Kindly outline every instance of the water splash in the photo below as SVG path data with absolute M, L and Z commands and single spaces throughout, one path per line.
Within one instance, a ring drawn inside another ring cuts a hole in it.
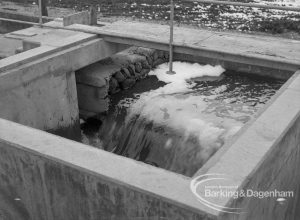
M 276 91 L 282 83 L 251 79 L 239 76 L 223 75 L 224 70 L 221 66 L 202 66 L 198 64 L 175 62 L 174 67 L 176 75 L 166 75 L 167 64 L 163 64 L 151 73 L 152 79 L 157 77 L 161 81 L 165 81 L 160 87 L 144 92 L 138 92 L 131 96 L 127 96 L 119 101 L 113 113 L 108 116 L 99 135 L 103 141 L 105 150 L 151 164 L 162 168 L 186 175 L 191 176 L 221 147 L 235 134 Z M 147 79 L 139 83 L 147 83 Z

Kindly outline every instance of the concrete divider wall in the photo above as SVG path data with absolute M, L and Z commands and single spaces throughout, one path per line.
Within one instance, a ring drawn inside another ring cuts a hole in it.
M 207 210 L 198 202 L 189 189 L 189 179 L 185 177 L 126 158 L 119 156 L 91 147 L 8 121 L 0 119 L 0 199 L 0 203 L 6 205 L 6 216 L 11 216 L 10 220 L 23 220 L 27 219 L 36 220 L 80 220 L 109 219 L 124 220 L 143 219 L 156 220 L 160 219 L 195 220 L 211 220 L 215 219 L 213 212 Z
M 245 190 L 249 189 L 264 192 L 280 191 L 285 192 L 289 191 L 293 193 L 292 197 L 287 197 L 282 204 L 273 197 L 261 199 L 257 198 L 242 198 L 238 200 L 232 200 L 229 204 L 233 207 L 244 207 L 245 214 L 240 216 L 240 218 L 233 218 L 226 215 L 227 219 L 266 219 L 279 220 L 283 219 L 287 220 L 300 218 L 300 210 L 299 208 L 300 202 L 300 125 L 300 71 L 297 71 L 286 84 L 282 89 L 281 93 L 277 99 L 270 105 L 270 110 L 266 109 L 267 115 L 263 115 L 258 120 L 267 131 L 268 129 L 268 135 L 264 138 L 272 139 L 275 135 L 275 141 L 251 174 L 243 183 L 240 187 Z M 268 124 L 273 124 L 273 126 L 264 127 Z M 289 122 L 286 125 L 285 121 Z
M 42 46 L 7 58 L 0 61 L 0 117 L 43 130 L 75 140 L 80 140 L 79 115 L 76 86 L 74 71 L 85 66 L 98 61 L 120 51 L 119 45 L 104 42 L 102 39 L 98 39 L 93 35 L 71 32 L 72 36 L 51 42 L 42 43 Z
M 297 68 L 293 70 L 289 70 L 290 66 L 283 63 L 277 65 L 280 65 L 282 69 L 275 67 L 268 67 L 266 60 L 264 64 L 263 60 L 251 58 L 251 64 L 247 64 L 247 62 L 243 62 L 243 58 L 241 55 L 239 62 L 233 57 L 230 61 L 230 59 L 215 58 L 215 57 L 212 58 L 201 54 L 195 55 L 184 54 L 174 53 L 174 60 L 192 62 L 200 63 L 201 64 L 220 65 L 226 69 L 235 71 L 241 73 L 254 74 L 259 75 L 265 77 L 269 77 L 273 78 L 286 80 L 290 78 L 294 73 Z M 222 57 L 230 57 L 225 55 Z
M 55 72 L 50 73 L 49 73 L 29 81 L 24 80 L 21 84 L 16 87 L 8 89 L 1 87 L 0 91 L 1 95 L 0 100 L 0 117 L 4 118 L 27 125 L 27 126 L 39 128 L 62 136 L 77 140 L 79 140 L 80 136 L 78 111 L 77 96 L 76 91 L 75 76 L 75 72 Z M 7 79 L 6 84 L 10 83 Z
M 80 138 L 79 117 L 76 88 L 75 75 L 74 71 L 69 71 L 72 69 L 65 69 L 65 65 L 64 61 L 67 57 L 66 55 L 59 63 L 55 56 L 45 56 L 47 57 L 26 63 L 19 67 L 14 68 L 10 70 L 1 72 L 0 75 L 1 82 L 0 83 L 0 117 L 10 120 L 32 127 L 38 128 L 44 130 L 66 137 L 77 140 Z M 41 47 L 31 51 L 33 56 L 40 52 Z M 21 54 L 14 60 L 18 62 L 18 57 L 23 58 Z M 6 59 L 13 59 L 12 56 Z M 6 63 L 5 58 L 2 63 Z
M 239 216 L 221 216 L 225 219 L 233 220 L 236 219 L 259 219 L 286 220 L 299 219 L 300 215 L 300 200 L 299 196 L 300 192 L 300 113 L 295 120 L 291 123 L 291 127 L 286 128 L 286 133 L 281 136 L 279 141 L 275 143 L 271 150 L 263 159 L 256 170 L 255 170 L 248 180 L 247 178 L 241 187 L 246 191 L 249 190 L 265 192 L 279 191 L 287 192 L 289 191 L 293 193 L 293 197 L 286 198 L 285 202 L 281 203 L 274 197 L 259 199 L 261 198 L 244 198 L 237 200 L 233 200 L 231 206 L 234 207 L 243 207 L 243 209 L 246 213 Z
M 84 12 L 80 12 L 63 17 L 63 26 L 68 26 L 74 24 L 78 24 L 91 25 L 91 16 L 89 12 L 87 11 L 82 11 Z
M 224 206 L 234 208 L 241 208 L 242 214 L 225 214 L 220 211 L 220 219 L 237 220 L 265 219 L 269 220 L 282 220 L 299 219 L 300 215 L 299 208 L 300 200 L 299 196 L 300 190 L 300 168 L 299 168 L 300 156 L 300 71 L 297 71 L 282 87 L 277 93 L 258 114 L 253 120 L 246 125 L 229 145 L 224 146 L 194 175 L 197 176 L 203 174 L 220 173 L 228 176 L 229 180 L 226 186 L 238 186 L 238 190 L 242 190 L 247 193 L 248 190 L 262 193 L 269 192 L 292 192 L 294 197 L 286 197 L 284 201 L 277 201 L 278 198 L 284 197 L 279 195 L 261 198 L 253 196 L 235 198 L 218 198 L 213 201 L 217 204 L 221 204 Z

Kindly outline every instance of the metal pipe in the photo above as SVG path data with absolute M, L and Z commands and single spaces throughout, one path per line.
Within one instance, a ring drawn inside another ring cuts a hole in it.
M 240 6 L 245 7 L 251 7 L 258 8 L 271 9 L 289 11 L 293 11 L 300 12 L 300 7 L 279 6 L 273 5 L 266 5 L 251 3 L 243 3 L 237 2 L 223 1 L 205 0 L 183 0 L 183 2 L 197 2 L 205 4 L 209 4 L 224 5 Z
M 43 17 L 42 12 L 42 0 L 37 1 L 39 2 L 39 24 L 42 25 L 43 24 L 42 15 Z
M 175 72 L 173 70 L 173 40 L 174 24 L 174 2 L 175 1 L 171 0 L 170 7 L 170 32 L 169 49 L 169 71 L 167 71 L 167 74 L 175 74 Z

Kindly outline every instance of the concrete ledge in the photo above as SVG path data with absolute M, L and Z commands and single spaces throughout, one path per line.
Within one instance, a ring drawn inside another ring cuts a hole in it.
M 127 219 L 141 218 L 150 219 L 157 219 L 161 218 L 185 220 L 208 220 L 215 219 L 215 213 L 202 206 L 193 195 L 189 187 L 189 179 L 179 175 L 91 147 L 68 140 L 37 130 L 26 127 L 15 123 L 0 119 L 0 170 L 3 175 L 8 177 L 9 183 L 1 179 L 0 183 L 1 189 L 7 190 L 9 196 L 12 192 L 8 187 L 14 191 L 14 195 L 18 197 L 32 219 L 96 219 L 100 216 L 104 218 Z M 8 174 L 13 170 L 17 169 L 14 177 Z M 31 164 L 23 174 L 18 172 L 23 172 L 27 163 Z M 14 178 L 20 175 L 23 181 L 19 182 Z
M 275 210 L 277 206 L 275 200 L 267 200 L 254 207 L 254 200 L 241 200 L 233 201 L 229 198 L 215 200 L 216 204 L 243 207 L 248 213 L 239 216 L 225 215 L 206 207 L 199 203 L 189 189 L 190 179 L 177 174 L 160 169 L 132 160 L 48 134 L 1 119 L 0 124 L 0 152 L 1 172 L 10 178 L 8 184 L 13 184 L 16 188 L 11 188 L 4 179 L 0 181 L 1 188 L 7 188 L 10 193 L 24 201 L 23 205 L 30 204 L 30 214 L 38 216 L 43 219 L 43 215 L 55 216 L 59 216 L 63 219 L 71 219 L 75 216 L 84 216 L 84 218 L 96 219 L 96 215 L 90 214 L 96 212 L 105 217 L 114 215 L 117 219 L 137 217 L 163 217 L 171 219 L 218 219 L 251 219 L 268 218 L 269 213 L 276 213 L 272 219 L 282 219 L 282 214 L 294 218 L 297 207 L 293 205 L 299 201 L 298 197 L 288 201 L 288 205 L 281 208 L 280 215 Z M 300 180 L 298 164 L 300 160 L 299 152 L 300 106 L 299 100 L 300 90 L 296 87 L 300 81 L 300 75 L 298 71 L 270 102 L 267 106 L 251 124 L 239 134 L 231 146 L 220 155 L 210 158 L 210 165 L 200 170 L 197 175 L 207 173 L 218 173 L 227 174 L 232 177 L 232 184 L 246 189 L 251 188 L 259 190 L 294 190 L 298 196 Z M 40 198 L 40 204 L 48 204 L 42 207 L 36 207 L 34 201 L 26 198 Z M 10 170 L 15 170 L 15 177 L 9 176 Z M 95 204 L 78 209 L 83 204 Z M 38 180 L 32 177 L 38 174 L 40 175 Z M 25 181 L 16 181 L 21 176 Z M 51 205 L 51 210 L 43 211 Z M 111 209 L 105 209 L 109 203 Z M 64 201 L 57 206 L 57 201 Z M 277 117 L 282 114 L 286 117 Z M 289 182 L 284 180 L 292 178 Z
M 218 64 L 222 64 L 226 63 L 227 67 L 233 70 L 240 71 L 240 68 L 243 68 L 242 71 L 249 73 L 253 73 L 252 69 L 258 69 L 254 72 L 260 73 L 262 76 L 265 68 L 278 72 L 279 69 L 283 73 L 278 76 L 274 73 L 271 75 L 275 78 L 287 79 L 297 70 L 300 68 L 300 65 L 298 61 L 289 60 L 285 60 L 280 58 L 272 57 L 268 57 L 260 55 L 242 54 L 231 52 L 227 52 L 219 50 L 215 50 L 207 48 L 195 47 L 184 45 L 174 43 L 174 53 L 181 54 L 177 59 L 181 59 L 187 55 L 198 57 L 205 58 L 206 60 L 199 63 Z M 159 41 L 155 40 L 150 40 L 134 39 L 130 37 L 124 37 L 106 36 L 106 34 L 102 34 L 102 38 L 107 41 L 122 44 L 129 44 L 137 46 L 147 47 L 161 50 L 168 51 L 168 42 Z M 243 69 L 244 64 L 249 67 Z M 187 59 L 191 61 L 191 59 Z
M 63 26 L 68 26 L 74 24 L 80 24 L 87 25 L 91 25 L 91 17 L 89 12 L 87 11 L 82 11 L 84 12 L 80 12 L 63 17 Z
M 205 53 L 194 53 L 194 55 L 182 54 L 177 54 L 179 53 L 174 54 L 174 60 L 177 60 L 191 62 L 195 62 L 203 64 L 220 65 L 224 68 L 229 70 L 233 70 L 240 73 L 254 74 L 262 76 L 267 77 L 286 80 L 290 78 L 298 68 L 298 66 L 292 67 L 285 63 L 279 63 L 275 60 L 273 64 L 269 61 L 265 62 L 262 60 L 249 58 L 245 58 L 239 57 L 237 58 L 233 56 L 219 53 L 220 57 L 216 56 L 210 55 L 204 52 Z
M 20 56 L 21 61 L 17 67 L 19 67 L 9 71 L 1 72 L 0 75 L 1 79 L 0 84 L 0 91 L 2 91 L 12 87 L 15 87 L 19 85 L 33 80 L 38 77 L 40 77 L 50 72 L 67 72 L 74 71 L 88 65 L 110 56 L 115 53 L 119 51 L 118 45 L 113 44 L 105 42 L 101 39 L 96 39 L 70 48 L 65 50 L 59 49 L 59 52 L 53 53 L 52 47 L 46 46 L 40 47 L 14 56 Z M 30 57 L 30 52 L 37 50 L 43 52 L 52 52 L 51 55 L 47 54 L 49 56 L 42 56 L 39 60 L 32 62 L 28 62 L 32 60 L 37 59 L 38 55 L 34 53 L 35 55 L 34 57 Z M 7 68 L 11 69 L 11 68 L 16 65 L 11 59 L 11 66 L 5 62 L 11 57 L 1 60 L 0 60 L 4 65 L 2 70 Z M 21 57 L 25 55 L 25 58 Z
M 0 105 L 1 109 L 0 113 L 0 117 L 20 123 L 25 125 L 44 130 L 76 140 L 80 139 L 78 103 L 77 98 L 75 76 L 74 71 L 85 66 L 112 55 L 118 51 L 118 47 L 113 44 L 105 42 L 99 38 L 70 48 L 41 58 L 31 62 L 26 63 L 14 69 L 0 73 Z M 49 49 L 45 46 L 32 50 L 43 49 Z
M 222 219 L 282 219 L 289 215 L 289 219 L 295 219 L 296 205 L 299 201 L 299 189 L 300 176 L 292 174 L 295 170 L 299 170 L 298 166 L 300 159 L 299 148 L 300 138 L 299 134 L 300 126 L 300 90 L 293 87 L 300 84 L 300 75 L 298 71 L 280 90 L 275 97 L 270 100 L 265 108 L 260 112 L 256 118 L 247 124 L 236 136 L 232 142 L 227 144 L 212 157 L 195 175 L 196 176 L 204 174 L 217 173 L 228 175 L 231 179 L 228 185 L 237 186 L 241 189 L 245 190 L 250 189 L 261 191 L 275 190 L 284 191 L 290 190 L 294 191 L 294 198 L 288 200 L 284 206 L 276 210 L 278 204 L 275 197 L 262 200 L 255 200 L 250 198 L 228 199 L 219 199 L 214 201 L 216 204 L 234 208 L 242 208 L 246 213 L 238 217 L 233 215 L 223 215 Z M 286 179 L 294 179 L 289 181 Z
M 231 67 L 235 71 L 239 64 L 247 65 L 251 67 L 262 74 L 265 68 L 275 70 L 280 70 L 280 76 L 277 78 L 289 77 L 300 68 L 299 57 L 300 50 L 299 41 L 268 37 L 254 37 L 250 35 L 233 34 L 184 28 L 176 28 L 174 36 L 174 52 L 180 54 L 185 54 L 200 57 L 204 57 L 213 62 L 228 62 L 227 66 Z M 94 27 L 76 24 L 69 27 L 70 29 L 97 34 L 107 41 L 115 43 L 145 47 L 168 51 L 168 27 L 165 25 L 158 25 L 145 23 L 131 22 L 114 22 L 116 23 L 106 24 L 102 27 Z M 231 63 L 238 63 L 238 65 L 228 65 Z M 244 71 L 250 69 L 244 67 Z M 259 70 L 260 66 L 263 69 Z
M 76 35 L 69 38 L 57 40 L 47 44 L 47 43 L 43 44 L 42 42 L 43 47 L 38 47 L 22 53 L 11 56 L 2 60 L 0 60 L 0 74 L 11 69 L 18 67 L 27 63 L 35 60 L 49 55 L 72 47 L 87 42 L 91 40 L 96 39 L 96 36 L 90 35 L 76 36 Z M 41 41 L 36 41 L 39 42 Z

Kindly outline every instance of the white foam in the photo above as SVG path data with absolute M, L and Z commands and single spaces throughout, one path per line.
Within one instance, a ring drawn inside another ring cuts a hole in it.
M 166 74 L 168 67 L 167 63 L 161 65 L 149 74 L 152 75 L 156 75 L 159 80 L 167 83 L 164 87 L 141 94 L 138 100 L 131 104 L 128 112 L 127 121 L 136 115 L 145 118 L 149 121 L 153 121 L 156 125 L 163 125 L 183 134 L 183 136 L 187 138 L 191 136 L 197 137 L 200 144 L 204 151 L 208 151 L 207 156 L 206 154 L 202 155 L 204 157 L 209 156 L 210 152 L 215 149 L 220 147 L 224 142 L 227 139 L 236 133 L 241 128 L 242 123 L 229 119 L 209 115 L 204 112 L 208 105 L 201 96 L 193 94 L 189 94 L 193 85 L 189 80 L 193 78 L 205 76 L 220 76 L 225 70 L 220 66 L 215 66 L 215 67 L 208 65 L 203 66 L 198 64 L 193 64 L 181 62 L 174 62 L 175 75 L 170 75 Z M 214 99 L 215 95 L 210 98 Z
M 158 66 L 155 70 L 150 72 L 149 75 L 155 75 L 159 80 L 164 82 L 167 83 L 184 83 L 188 80 L 194 78 L 206 76 L 219 76 L 226 70 L 219 65 L 214 67 L 210 65 L 201 65 L 197 63 L 191 64 L 192 63 L 182 62 L 173 62 L 173 68 L 176 73 L 177 74 L 171 75 L 166 73 L 169 67 L 167 62 Z

